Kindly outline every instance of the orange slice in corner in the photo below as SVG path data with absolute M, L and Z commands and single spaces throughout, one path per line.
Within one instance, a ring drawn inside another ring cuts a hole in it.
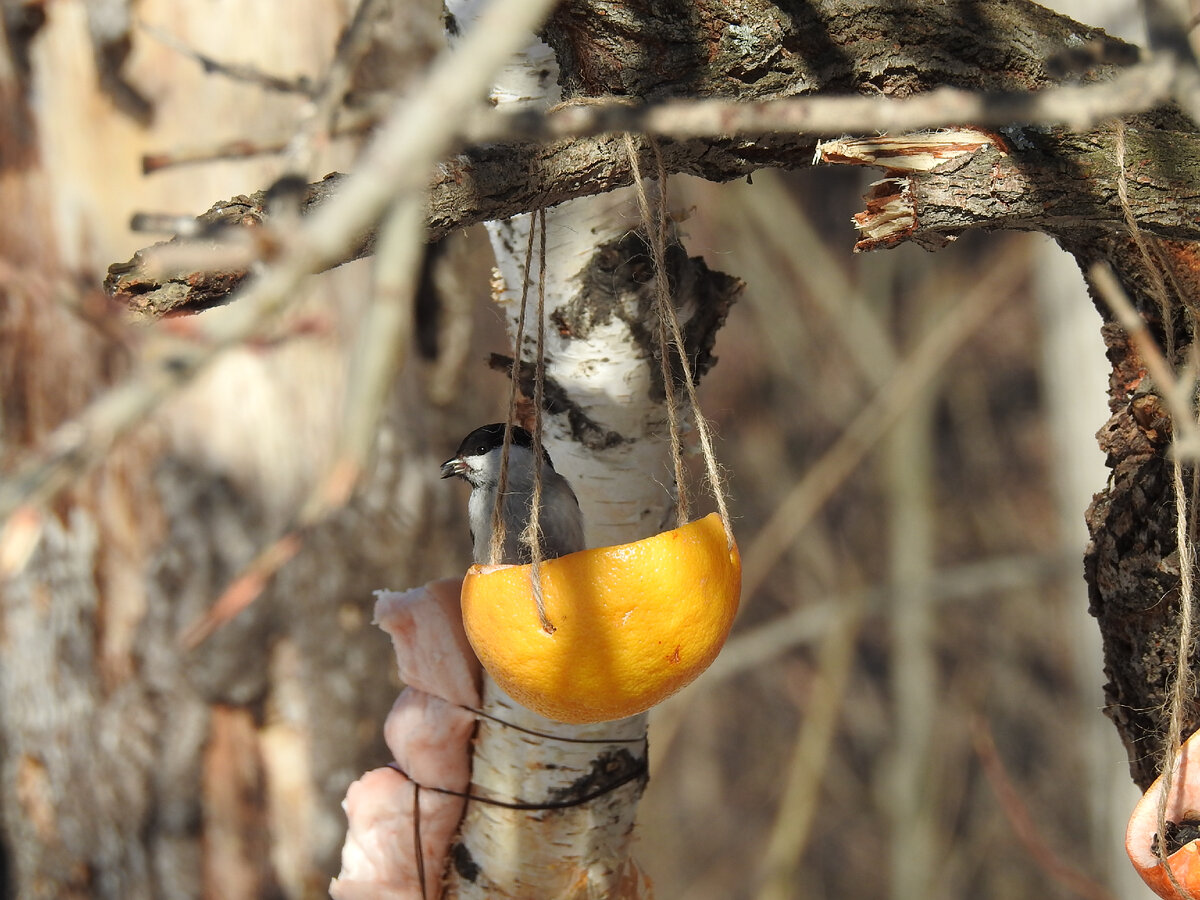
M 1168 900 L 1187 900 L 1191 897 L 1200 898 L 1200 839 L 1186 840 L 1168 856 L 1167 860 L 1176 883 L 1183 891 L 1178 890 L 1171 880 L 1163 861 L 1156 854 L 1159 803 L 1165 787 L 1161 774 L 1142 797 L 1131 816 L 1126 835 L 1126 851 L 1138 874 L 1157 895 Z M 1185 741 L 1177 755 L 1165 811 L 1170 846 L 1172 831 L 1195 835 L 1200 824 L 1200 730 Z
M 738 550 L 728 546 L 722 518 L 713 514 L 681 527 L 629 544 L 587 550 L 541 563 L 540 572 L 546 615 L 555 630 L 550 634 L 541 626 L 534 599 L 530 566 L 471 566 L 462 586 L 462 607 L 467 637 L 489 675 L 515 700 L 550 719 L 577 724 L 612 720 L 643 712 L 694 680 L 715 659 L 730 630 L 740 597 L 741 565 Z

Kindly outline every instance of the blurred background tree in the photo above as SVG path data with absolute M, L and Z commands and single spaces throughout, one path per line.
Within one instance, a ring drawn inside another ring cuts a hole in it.
M 872 175 L 841 167 L 755 174 L 752 182 L 672 181 L 687 250 L 748 285 L 717 341 L 718 364 L 701 395 L 720 435 L 751 585 L 736 635 L 712 672 L 652 715 L 652 780 L 640 813 L 638 855 L 663 897 L 1135 897 L 1118 844 L 1135 793 L 1119 735 L 1101 716 L 1099 635 L 1082 593 L 1083 509 L 1106 480 L 1092 436 L 1106 418 L 1101 328 L 1070 257 L 1039 236 L 968 234 L 934 256 L 913 246 L 853 257 L 851 218 Z M 190 650 L 179 639 L 280 535 L 287 535 L 335 456 L 356 332 L 371 290 L 369 261 L 354 261 L 309 280 L 285 313 L 217 360 L 95 460 L 74 460 L 50 502 L 21 506 L 0 537 L 0 820 L 7 891 L 19 897 L 321 897 L 345 833 L 339 803 L 351 779 L 388 758 L 379 727 L 397 691 L 388 643 L 370 624 L 373 589 L 405 587 L 461 570 L 470 556 L 459 495 L 438 481 L 437 466 L 471 427 L 500 417 L 506 384 L 484 362 L 508 343 L 489 301 L 487 245 L 476 229 L 456 229 L 429 260 L 417 349 L 388 395 L 370 464 L 349 501 L 302 530 L 301 551 L 273 571 L 256 602 Z M 379 100 L 408 86 L 441 46 L 441 10 L 431 2 L 384 3 L 344 72 L 337 39 L 360 8 L 347 0 L 215 2 L 4 0 L 0 12 L 0 458 L 13 486 L 23 463 L 72 436 L 59 428 L 145 363 L 204 348 L 205 324 L 236 313 L 236 303 L 187 317 L 133 319 L 100 288 L 107 266 L 148 243 L 127 225 L 135 212 L 186 214 L 263 189 L 285 173 L 350 170 Z M 898 422 L 848 477 L 826 485 L 830 497 L 776 560 L 761 529 L 882 389 L 903 377 L 956 306 L 1004 298 L 957 354 L 893 413 Z M 780 4 L 807 31 L 795 55 L 822 88 L 906 95 L 936 84 L 894 76 L 884 60 L 872 82 L 818 24 L 824 3 Z M 560 10 L 554 43 L 575 90 L 612 89 L 588 56 L 587 6 Z M 706 90 L 702 75 L 614 56 L 629 80 L 674 78 L 660 93 Z M 767 19 L 708 37 L 774 59 Z M 1006 41 L 985 27 L 992 4 L 950 4 L 983 47 Z M 1090 25 L 1129 27 L 1131 2 L 1069 10 Z M 975 61 L 953 83 L 994 89 L 1010 77 Z M 961 46 L 939 47 L 929 65 L 953 71 Z M 889 15 L 933 16 L 917 4 L 880 4 Z M 789 146 L 790 161 L 811 158 L 812 136 Z M 741 72 L 748 97 L 763 89 L 763 72 Z M 345 135 L 324 127 L 332 95 Z M 1135 753 L 1133 772 L 1143 781 L 1154 759 Z M 1125 724 L 1127 741 L 1162 726 Z M 909 47 L 894 33 L 898 69 Z

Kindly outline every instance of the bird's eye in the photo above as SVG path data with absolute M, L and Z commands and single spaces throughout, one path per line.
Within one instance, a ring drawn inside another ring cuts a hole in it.
M 485 444 L 481 444 L 476 447 L 474 454 L 477 455 L 482 455 L 487 452 L 487 448 Z

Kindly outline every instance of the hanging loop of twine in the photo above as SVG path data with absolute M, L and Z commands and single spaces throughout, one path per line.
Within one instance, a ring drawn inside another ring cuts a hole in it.
M 728 548 L 732 550 L 734 543 L 724 483 L 714 451 L 711 427 L 700 411 L 693 371 L 671 293 L 666 264 L 666 251 L 669 235 L 667 208 L 667 175 L 659 147 L 652 138 L 646 138 L 655 162 L 658 189 L 656 203 L 652 205 L 642 177 L 638 150 L 632 135 L 625 132 L 624 139 L 639 208 L 642 216 L 653 265 L 655 282 L 655 303 L 658 320 L 657 334 L 671 441 L 671 449 L 677 489 L 677 513 L 681 526 L 688 520 L 688 504 L 683 463 L 680 415 L 670 363 L 672 346 L 681 366 L 682 380 L 704 459 L 706 480 L 723 522 Z
M 659 148 L 653 140 L 647 139 L 654 157 L 658 185 L 657 202 L 652 205 L 642 177 L 639 154 L 632 135 L 626 133 L 624 139 L 653 266 L 657 326 L 656 331 L 669 428 L 676 490 L 678 525 L 686 524 L 690 515 L 686 473 L 683 458 L 681 410 L 672 365 L 672 347 L 679 362 L 687 402 L 694 421 L 704 460 L 706 481 L 717 505 L 730 551 L 735 546 L 724 483 L 715 457 L 711 427 L 700 411 L 693 370 L 671 294 L 665 254 L 670 235 L 666 198 L 667 175 Z M 502 512 L 507 485 L 512 422 L 515 418 L 536 230 L 540 232 L 536 344 L 534 372 L 532 451 L 535 462 L 533 491 L 527 524 L 520 538 L 530 549 L 532 586 L 540 624 L 548 634 L 557 630 L 546 614 L 541 575 L 543 548 L 540 520 L 542 499 L 542 427 L 545 380 L 546 215 L 544 208 L 531 217 L 510 381 L 509 401 L 496 500 L 492 512 L 492 532 L 488 555 L 492 564 L 500 562 L 506 535 Z
M 538 285 L 536 355 L 534 371 L 534 427 L 532 431 L 532 449 L 534 460 L 534 480 L 530 513 L 522 539 L 531 549 L 531 577 L 536 607 L 541 627 L 550 635 L 557 629 L 547 617 L 541 578 L 541 566 L 543 559 L 543 546 L 540 519 L 542 506 L 543 472 L 542 422 L 544 398 L 545 364 L 545 294 L 546 272 L 546 215 L 545 208 L 538 210 L 537 223 L 539 234 L 539 272 Z M 531 231 L 534 224 L 531 219 Z
M 508 401 L 508 414 L 506 418 L 496 496 L 491 515 L 491 538 L 489 544 L 489 565 L 496 565 L 500 563 L 506 538 L 506 529 L 502 513 L 503 501 L 507 492 L 513 418 L 515 414 L 519 378 L 525 328 L 531 264 L 534 244 L 534 221 L 531 215 L 521 293 L 518 321 L 515 338 L 513 359 L 510 374 L 510 383 Z
M 540 625 L 549 634 L 557 629 L 547 616 L 541 578 L 543 548 L 540 521 L 543 487 L 542 456 L 542 413 L 544 400 L 545 332 L 544 320 L 546 268 L 546 217 L 543 209 L 530 216 L 529 229 L 512 366 L 504 437 L 496 496 L 492 511 L 492 529 L 489 547 L 489 562 L 494 566 L 501 561 L 506 534 L 502 510 L 508 486 L 509 461 L 513 422 L 516 416 L 517 396 L 523 354 L 535 236 L 540 233 L 536 343 L 534 366 L 534 426 L 532 430 L 533 486 L 528 520 L 519 540 L 530 548 L 532 586 Z

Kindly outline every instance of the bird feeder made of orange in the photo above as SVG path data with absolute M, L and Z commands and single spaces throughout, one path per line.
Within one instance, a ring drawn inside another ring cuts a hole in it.
M 725 642 L 739 603 L 742 567 L 736 546 L 729 546 L 722 518 L 713 514 L 680 527 L 630 544 L 585 550 L 540 563 L 539 572 L 546 618 L 554 630 L 544 629 L 535 600 L 531 566 L 471 566 L 464 580 L 461 599 L 467 637 L 489 675 L 515 700 L 550 719 L 577 724 L 612 720 L 643 712 L 694 680 L 711 663 Z
M 1129 821 L 1126 837 L 1126 851 L 1138 874 L 1155 893 L 1167 900 L 1192 900 L 1200 897 L 1200 837 L 1185 842 L 1166 857 L 1179 891 L 1172 882 L 1164 862 L 1157 854 L 1159 805 L 1165 789 L 1165 779 L 1161 774 L 1138 802 Z M 1180 843 L 1174 835 L 1184 828 L 1188 834 L 1200 835 L 1200 730 L 1184 741 L 1176 758 L 1165 810 L 1167 844 Z

